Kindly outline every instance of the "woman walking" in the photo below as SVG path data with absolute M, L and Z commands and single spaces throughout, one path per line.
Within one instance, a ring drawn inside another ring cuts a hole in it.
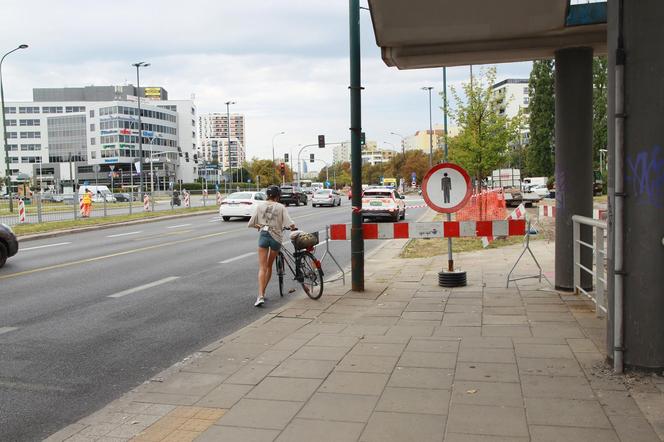
M 297 229 L 294 223 L 290 217 L 286 208 L 279 202 L 281 191 L 278 186 L 271 186 L 266 191 L 268 199 L 266 203 L 258 206 L 256 211 L 249 221 L 248 227 L 258 229 L 259 233 L 258 246 L 258 262 L 259 266 L 258 277 L 258 295 L 254 305 L 258 307 L 264 304 L 266 288 L 271 278 L 273 264 L 277 256 L 282 244 L 282 233 L 285 226 L 293 230 Z

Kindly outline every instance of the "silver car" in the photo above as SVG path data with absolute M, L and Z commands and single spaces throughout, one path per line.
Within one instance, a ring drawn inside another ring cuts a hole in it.
M 312 198 L 312 207 L 321 206 L 328 206 L 332 207 L 341 205 L 341 197 L 339 193 L 335 190 L 327 189 L 316 191 Z

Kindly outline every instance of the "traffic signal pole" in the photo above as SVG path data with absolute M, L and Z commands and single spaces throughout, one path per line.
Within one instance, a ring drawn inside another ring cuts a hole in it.
M 360 9 L 359 0 L 349 0 L 350 66 L 350 79 L 351 151 L 352 199 L 351 253 L 351 269 L 352 291 L 364 292 L 364 243 L 362 229 L 362 220 L 361 207 L 362 203 L 361 134 L 361 70 L 360 47 Z

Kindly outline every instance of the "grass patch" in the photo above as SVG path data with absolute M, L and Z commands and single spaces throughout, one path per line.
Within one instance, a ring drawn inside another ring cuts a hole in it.
M 436 238 L 434 239 L 411 239 L 402 250 L 400 256 L 402 258 L 428 258 L 447 254 L 447 238 Z M 453 252 L 457 253 L 483 250 L 481 239 L 477 238 L 453 238 Z M 504 238 L 497 238 L 490 244 L 488 248 L 496 248 L 523 243 L 523 239 L 520 235 Z
M 73 220 L 49 222 L 38 224 L 22 224 L 11 226 L 17 236 L 39 233 L 52 232 L 56 231 L 82 227 L 116 224 L 129 221 L 157 218 L 178 214 L 189 214 L 208 211 L 215 213 L 218 209 L 215 207 L 197 207 L 193 208 L 184 208 L 165 211 L 151 212 L 143 212 L 139 213 L 113 216 Z

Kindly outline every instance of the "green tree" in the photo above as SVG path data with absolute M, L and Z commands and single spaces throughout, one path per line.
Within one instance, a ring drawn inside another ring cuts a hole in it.
M 593 160 L 595 168 L 599 170 L 600 162 L 600 149 L 607 149 L 608 140 L 607 137 L 607 57 L 595 57 L 593 61 Z
M 517 145 L 519 139 L 518 130 L 520 125 L 519 118 L 512 120 L 500 114 L 492 87 L 495 83 L 496 73 L 495 67 L 483 71 L 478 75 L 473 77 L 471 82 L 462 84 L 466 99 L 464 101 L 453 87 L 452 93 L 457 105 L 453 115 L 460 129 L 459 135 L 449 140 L 450 147 L 449 151 L 451 160 L 463 166 L 475 179 L 478 184 L 496 168 L 502 165 L 506 160 L 509 146 Z
M 554 62 L 550 60 L 535 60 L 533 66 L 529 81 L 529 106 L 530 116 L 529 120 L 530 136 L 529 143 L 526 154 L 526 175 L 537 176 L 552 176 L 554 172 L 554 159 L 553 152 L 555 129 L 555 97 Z

